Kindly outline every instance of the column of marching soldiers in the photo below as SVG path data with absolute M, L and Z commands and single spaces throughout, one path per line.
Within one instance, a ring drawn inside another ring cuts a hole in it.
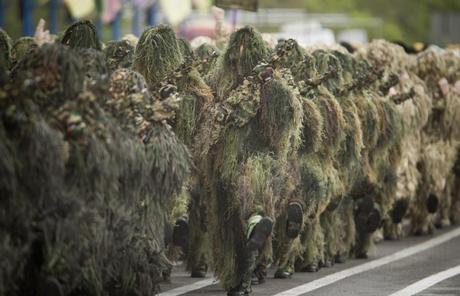
M 379 39 L 351 53 L 341 46 L 302 48 L 293 40 L 282 40 L 272 47 L 252 27 L 241 28 L 217 44 L 204 43 L 193 49 L 188 42 L 177 37 L 171 28 L 161 25 L 145 30 L 139 40 L 133 39 L 100 43 L 92 24 L 84 20 L 73 25 L 50 43 L 24 36 L 13 42 L 4 30 L 0 32 L 0 295 L 151 295 L 159 292 L 161 281 L 169 281 L 173 262 L 183 259 L 192 277 L 216 276 L 229 295 L 249 295 L 252 285 L 265 282 L 269 265 L 278 266 L 274 278 L 288 278 L 295 272 L 314 272 L 352 258 L 365 258 L 373 244 L 383 239 L 400 239 L 407 234 L 431 234 L 435 229 L 460 222 L 460 164 L 456 164 L 460 137 L 460 55 L 453 51 L 433 48 L 414 54 L 406 54 L 400 46 Z

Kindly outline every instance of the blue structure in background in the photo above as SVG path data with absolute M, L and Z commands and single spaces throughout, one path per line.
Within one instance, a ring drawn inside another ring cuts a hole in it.
M 112 32 L 112 38 L 113 40 L 117 40 L 121 39 L 122 32 L 121 31 L 121 23 L 122 11 L 120 10 L 117 14 L 117 15 L 111 24 Z
M 58 0 L 50 0 L 49 5 L 49 23 L 50 33 L 52 34 L 56 34 L 58 30 Z
M 31 36 L 34 34 L 33 17 L 33 11 L 34 5 L 33 0 L 21 0 L 22 2 L 22 9 L 23 25 L 22 32 L 23 36 Z
M 147 15 L 147 23 L 149 26 L 153 26 L 157 24 L 157 20 L 158 4 L 156 1 L 148 10 Z
M 141 12 L 139 7 L 135 5 L 133 5 L 133 10 L 132 29 L 132 33 L 136 36 L 140 36 L 141 32 Z
M 5 17 L 6 5 L 5 1 L 7 0 L 0 0 L 0 27 L 4 27 L 5 25 Z

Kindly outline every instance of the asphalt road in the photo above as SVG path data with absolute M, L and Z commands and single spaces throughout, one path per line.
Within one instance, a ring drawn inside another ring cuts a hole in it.
M 350 260 L 343 264 L 337 264 L 331 268 L 323 269 L 316 273 L 295 273 L 291 279 L 282 280 L 272 278 L 276 268 L 270 268 L 268 279 L 265 284 L 254 286 L 252 296 L 266 296 L 270 295 L 283 296 L 298 296 L 302 295 L 331 296 L 338 295 L 342 296 L 381 295 L 403 296 L 416 295 L 456 295 L 460 296 L 460 227 L 450 227 L 436 232 L 434 236 L 410 237 L 400 241 L 386 241 L 379 244 L 370 253 L 369 259 L 363 260 Z M 191 279 L 182 266 L 175 266 L 171 280 L 171 284 L 162 284 L 162 296 L 175 296 L 180 295 L 197 296 L 202 295 L 223 296 L 227 294 L 211 277 L 204 279 Z

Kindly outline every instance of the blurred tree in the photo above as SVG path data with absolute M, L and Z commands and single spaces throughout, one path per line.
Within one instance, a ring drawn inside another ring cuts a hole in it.
M 347 13 L 353 16 L 370 16 L 379 17 L 384 20 L 383 34 L 386 39 L 393 40 L 401 40 L 411 43 L 417 41 L 429 41 L 431 13 L 435 11 L 460 11 L 460 0 L 390 0 L 287 0 L 283 1 L 271 0 L 260 0 L 260 7 L 292 7 L 305 8 L 308 12 L 327 13 Z

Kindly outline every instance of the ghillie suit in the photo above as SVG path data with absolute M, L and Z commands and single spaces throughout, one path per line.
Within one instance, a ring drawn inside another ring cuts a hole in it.
M 433 214 L 439 212 L 440 204 L 444 204 L 445 209 L 449 207 L 448 180 L 455 162 L 457 152 L 458 140 L 459 97 L 448 84 L 452 83 L 447 64 L 444 54 L 435 52 L 430 49 L 419 54 L 416 61 L 415 70 L 416 74 L 425 82 L 428 93 L 432 101 L 432 111 L 422 134 L 422 155 L 417 167 L 422 176 L 423 181 L 418 188 L 417 202 L 411 205 L 412 233 L 421 234 L 431 233 L 434 228 L 434 219 Z M 444 215 L 444 224 L 449 225 L 448 216 L 445 210 Z
M 8 79 L 9 72 L 11 65 L 11 39 L 6 32 L 2 29 L 0 29 L 0 84 L 3 85 L 7 82 L 9 78 Z
M 106 57 L 109 68 L 110 73 L 111 73 L 120 68 L 125 68 L 130 69 L 133 63 L 135 47 L 130 43 L 126 40 L 119 41 L 109 41 L 104 49 L 104 52 Z
M 283 73 L 273 69 L 271 65 L 262 62 L 269 57 L 260 53 L 267 53 L 260 35 L 248 26 L 232 34 L 227 49 L 219 58 L 218 64 L 213 71 L 226 80 L 215 79 L 212 83 L 218 101 L 209 114 L 196 142 L 205 166 L 205 175 L 206 185 L 209 189 L 208 202 L 211 206 L 210 229 L 213 239 L 213 259 L 215 271 L 221 283 L 230 295 L 240 295 L 251 292 L 251 278 L 257 263 L 266 263 L 270 261 L 271 242 L 268 238 L 271 232 L 272 224 L 278 214 L 276 210 L 285 206 L 294 188 L 290 175 L 286 172 L 289 168 L 288 153 L 295 151 L 299 141 L 302 112 L 299 96 L 291 85 L 283 77 Z
M 108 66 L 104 52 L 90 48 L 79 48 L 75 50 L 75 51 L 78 56 L 82 66 L 83 72 L 85 75 L 84 85 L 84 89 L 89 91 L 98 97 L 103 96 L 107 91 L 107 87 L 110 74 L 109 73 Z
M 457 157 L 450 180 L 450 191 L 452 200 L 450 210 L 450 220 L 452 224 L 456 225 L 460 224 L 460 159 L 459 152 L 457 152 Z
M 195 137 L 201 122 L 205 108 L 213 102 L 212 92 L 203 80 L 195 67 L 193 59 L 182 54 L 180 43 L 176 37 L 174 31 L 168 26 L 161 25 L 145 30 L 137 45 L 134 59 L 133 68 L 145 77 L 150 89 L 158 92 L 158 97 L 166 96 L 174 88 L 180 97 L 179 107 L 174 116 L 168 120 L 177 136 L 190 148 L 194 145 Z M 196 170 L 192 175 L 180 196 L 181 201 L 177 203 L 178 208 L 174 209 L 172 214 L 177 218 L 175 227 L 176 233 L 188 234 L 188 247 L 185 243 L 187 239 L 183 238 L 174 239 L 176 245 L 181 246 L 187 254 L 188 262 L 188 267 L 192 272 L 192 276 L 203 277 L 207 269 L 209 253 L 206 223 L 206 207 L 204 200 L 205 191 L 199 188 L 203 186 L 199 172 L 201 164 L 197 162 L 195 154 L 192 150 Z M 183 204 L 189 204 L 188 214 L 184 210 Z M 172 87 L 165 87 L 167 83 Z
M 95 26 L 89 21 L 78 21 L 67 28 L 61 40 L 61 43 L 72 48 L 91 48 L 97 50 L 101 50 L 101 43 L 98 38 Z
M 395 75 L 382 76 L 380 72 L 372 68 L 366 60 L 361 60 L 358 64 L 357 73 L 371 73 L 370 82 L 364 89 L 365 98 L 373 104 L 375 109 L 368 111 L 372 112 L 361 117 L 362 121 L 363 135 L 367 133 L 365 138 L 371 142 L 363 141 L 364 145 L 362 160 L 362 177 L 355 185 L 352 195 L 356 202 L 355 213 L 355 221 L 357 233 L 357 242 L 354 248 L 354 256 L 367 258 L 367 252 L 372 245 L 375 232 L 387 217 L 395 199 L 395 193 L 397 189 L 397 169 L 399 165 L 401 152 L 402 118 L 401 114 L 397 111 L 395 102 L 387 97 L 388 89 L 399 82 Z M 367 123 L 368 118 L 376 116 Z M 366 105 L 365 101 L 360 103 Z
M 361 51 L 360 55 L 367 59 L 376 70 L 382 72 L 385 78 L 393 74 L 397 74 L 399 78 L 399 83 L 389 89 L 388 98 L 398 103 L 397 108 L 403 123 L 400 147 L 400 160 L 397 166 L 397 187 L 395 192 L 389 198 L 393 199 L 393 207 L 391 211 L 384 221 L 384 237 L 388 239 L 396 239 L 400 238 L 404 235 L 401 222 L 407 211 L 410 204 L 416 201 L 417 189 L 421 180 L 421 175 L 417 168 L 417 164 L 420 160 L 422 148 L 421 134 L 423 128 L 427 123 L 429 115 L 431 111 L 431 100 L 427 93 L 424 83 L 411 71 L 411 66 L 414 61 L 409 55 L 405 54 L 402 48 L 398 46 L 382 40 L 377 40 L 369 44 L 369 46 Z
M 202 76 L 204 77 L 209 73 L 211 69 L 215 67 L 216 63 L 217 60 L 220 54 L 220 52 L 218 48 L 210 44 L 204 43 L 195 49 L 194 54 L 196 58 L 198 61 L 198 65 L 197 69 Z
M 17 275 L 9 276 L 12 289 L 14 284 L 20 287 L 19 294 L 62 295 L 80 294 L 89 295 L 126 295 L 130 294 L 147 295 L 158 292 L 158 286 L 168 262 L 164 256 L 164 226 L 171 198 L 181 185 L 187 171 L 183 150 L 176 150 L 179 145 L 170 131 L 151 134 L 157 148 L 147 152 L 144 144 L 118 128 L 118 124 L 100 109 L 93 94 L 83 91 L 84 76 L 78 58 L 72 50 L 58 45 L 44 45 L 19 62 L 13 72 L 13 80 L 22 90 L 18 97 L 8 96 L 2 111 L 2 124 L 8 124 L 8 140 L 1 142 L 11 144 L 10 152 L 18 151 L 16 173 L 19 191 L 6 200 L 7 210 L 17 214 L 7 215 L 17 221 L 17 215 L 25 215 L 20 221 L 22 238 L 11 232 L 3 246 L 8 246 L 8 241 L 18 245 L 17 249 L 24 251 L 23 256 L 12 256 L 7 258 L 20 258 L 22 266 L 26 266 L 23 274 L 19 268 Z M 29 204 L 32 211 L 24 213 Z M 19 229 L 7 224 L 7 229 Z
M 326 251 L 328 242 L 334 243 L 327 236 L 333 233 L 324 229 L 321 224 L 331 220 L 322 218 L 322 215 L 332 215 L 335 207 L 331 204 L 339 204 L 343 194 L 344 187 L 335 163 L 335 159 L 346 136 L 345 131 L 347 124 L 342 108 L 329 89 L 325 86 L 328 80 L 338 77 L 339 68 L 335 69 L 330 67 L 333 57 L 322 50 L 316 50 L 313 54 L 307 53 L 301 63 L 294 63 L 292 71 L 304 96 L 303 144 L 299 152 L 298 169 L 300 173 L 300 181 L 299 185 L 303 199 L 305 228 L 300 238 L 301 242 L 299 256 L 296 261 L 296 270 L 303 271 L 316 271 L 322 266 L 329 266 L 335 255 Z M 336 66 L 341 67 L 336 62 Z
M 12 67 L 21 59 L 27 54 L 29 50 L 38 46 L 38 45 L 34 38 L 30 37 L 22 37 L 18 39 L 14 42 L 14 43 L 11 50 L 11 57 Z
M 181 54 L 184 59 L 190 59 L 194 57 L 194 52 L 190 44 L 186 39 L 182 38 L 177 38 L 177 40 L 180 50 Z

